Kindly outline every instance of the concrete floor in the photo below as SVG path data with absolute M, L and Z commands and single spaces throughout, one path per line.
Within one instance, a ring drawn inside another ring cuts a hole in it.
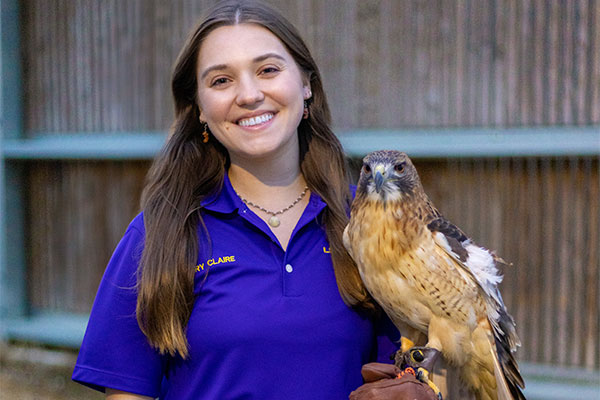
M 104 399 L 104 395 L 71 381 L 72 367 L 75 361 L 76 353 L 72 351 L 59 351 L 17 346 L 17 347 L 0 344 L 0 399 L 5 400 L 69 400 L 73 399 L 98 400 Z

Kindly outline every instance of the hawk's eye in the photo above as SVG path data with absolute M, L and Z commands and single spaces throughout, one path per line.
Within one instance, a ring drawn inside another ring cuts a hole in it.
M 405 164 L 403 163 L 399 163 L 401 164 L 397 164 L 394 166 L 394 170 L 398 173 L 403 173 L 405 168 Z
M 371 169 L 369 165 L 367 164 L 363 164 L 363 171 L 368 174 L 371 173 Z
M 411 352 L 411 357 L 417 362 L 422 362 L 424 359 L 425 358 L 423 352 L 420 350 L 415 350 Z

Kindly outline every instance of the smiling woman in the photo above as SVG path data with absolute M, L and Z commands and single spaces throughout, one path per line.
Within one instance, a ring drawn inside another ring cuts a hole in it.
M 219 2 L 191 33 L 176 62 L 172 83 L 176 116 L 170 137 L 149 172 L 142 202 L 143 213 L 134 219 L 111 258 L 98 292 L 73 378 L 95 389 L 105 390 L 110 399 L 138 399 L 158 397 L 168 399 L 228 398 L 287 399 L 344 399 L 361 384 L 361 365 L 376 359 L 388 359 L 399 333 L 376 317 L 375 307 L 341 241 L 351 200 L 349 181 L 341 145 L 330 129 L 330 116 L 319 70 L 296 30 L 280 14 L 265 5 L 250 1 Z
M 198 103 L 200 110 L 200 120 L 206 123 L 217 140 L 226 147 L 230 158 L 234 175 L 237 168 L 252 170 L 253 175 L 260 173 L 255 166 L 255 159 L 277 159 L 289 165 L 290 174 L 298 176 L 299 158 L 297 129 L 302 117 L 304 108 L 303 101 L 309 99 L 310 89 L 309 76 L 301 71 L 281 41 L 267 29 L 254 24 L 217 27 L 202 43 L 198 59 L 198 70 L 201 78 L 198 82 Z M 266 195 L 264 201 L 273 203 L 266 208 L 277 208 L 276 199 Z

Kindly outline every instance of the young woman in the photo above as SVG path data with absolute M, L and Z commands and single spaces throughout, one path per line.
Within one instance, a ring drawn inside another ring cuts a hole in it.
M 388 360 L 400 335 L 394 330 L 381 329 L 373 316 L 374 305 L 341 241 L 351 197 L 342 148 L 330 128 L 330 115 L 318 67 L 293 26 L 274 10 L 257 2 L 220 2 L 190 35 L 176 62 L 172 83 L 176 114 L 171 136 L 151 168 L 142 201 L 143 213 L 134 218 L 110 261 L 98 292 L 72 379 L 107 393 L 109 399 L 278 399 L 344 399 L 361 384 L 361 365 L 379 358 Z

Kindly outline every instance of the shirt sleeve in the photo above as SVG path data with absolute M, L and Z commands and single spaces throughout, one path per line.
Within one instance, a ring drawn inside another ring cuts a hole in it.
M 132 222 L 112 255 L 101 282 L 94 303 L 84 338 L 72 377 L 73 380 L 102 392 L 107 387 L 147 396 L 156 397 L 160 394 L 164 362 L 163 357 L 149 345 L 145 336 L 138 327 L 135 312 L 137 296 L 135 287 L 137 267 L 142 253 L 144 236 L 141 214 Z

